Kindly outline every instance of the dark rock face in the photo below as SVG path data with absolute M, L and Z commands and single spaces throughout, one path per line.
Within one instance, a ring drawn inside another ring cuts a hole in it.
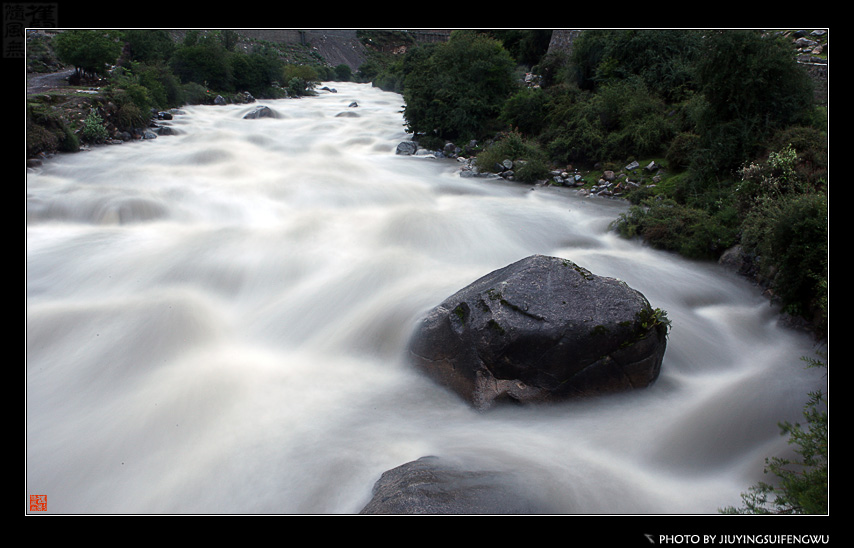
M 423 457 L 417 460 L 407 463 L 384 473 L 374 486 L 372 500 L 361 510 L 360 514 L 526 514 L 549 513 L 549 506 L 532 493 L 522 480 L 507 472 L 488 470 L 474 470 L 456 465 L 436 457 Z
M 450 297 L 429 312 L 412 337 L 409 348 L 412 362 L 441 384 L 456 392 L 478 409 L 487 409 L 500 400 L 523 402 L 545 402 L 645 387 L 655 381 L 658 376 L 666 345 L 667 321 L 661 312 L 652 308 L 644 296 L 620 280 L 597 276 L 566 259 L 535 255 L 488 274 Z

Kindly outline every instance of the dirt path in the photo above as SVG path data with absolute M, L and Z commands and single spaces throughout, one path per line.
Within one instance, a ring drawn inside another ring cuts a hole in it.
M 44 93 L 52 89 L 68 86 L 67 77 L 74 73 L 74 69 L 67 69 L 62 71 L 53 73 L 32 73 L 27 76 L 27 95 Z

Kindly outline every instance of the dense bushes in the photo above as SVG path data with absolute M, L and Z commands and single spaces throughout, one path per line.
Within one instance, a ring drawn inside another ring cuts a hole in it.
M 772 284 L 783 304 L 791 313 L 809 318 L 819 327 L 826 324 L 827 304 L 826 284 L 828 263 L 828 205 L 822 179 L 815 179 L 812 173 L 803 166 L 810 154 L 798 154 L 794 148 L 788 146 L 779 152 L 772 152 L 765 161 L 750 164 L 742 170 L 742 180 L 738 190 L 739 206 L 744 213 L 741 242 L 745 249 L 756 256 L 760 275 Z
M 32 98 L 27 108 L 27 158 L 62 151 L 78 151 L 81 143 L 100 143 L 121 131 L 133 131 L 147 126 L 154 112 L 188 104 L 212 104 L 220 94 L 227 101 L 246 101 L 245 91 L 257 98 L 277 98 L 312 94 L 316 79 L 351 78 L 348 66 L 330 67 L 306 47 L 257 41 L 244 49 L 238 47 L 239 37 L 235 31 L 187 31 L 179 43 L 168 30 L 66 30 L 53 35 L 34 35 L 28 42 L 28 71 L 59 70 L 64 65 L 72 65 L 77 69 L 71 83 L 77 85 L 98 86 L 101 93 L 87 96 L 85 101 L 78 101 L 59 93 Z
M 79 140 L 67 123 L 47 106 L 39 104 L 30 104 L 27 108 L 26 146 L 27 152 L 27 157 L 33 157 L 39 153 L 59 151 L 68 152 L 76 152 L 79 148 Z
M 613 224 L 620 233 L 690 257 L 712 259 L 739 242 L 757 261 L 759 272 L 787 309 L 810 318 L 819 332 L 824 330 L 826 302 L 827 208 L 827 167 L 826 121 L 813 104 L 812 85 L 805 71 L 795 62 L 793 48 L 776 34 L 750 30 L 586 30 L 575 39 L 571 57 L 559 53 L 530 55 L 535 31 L 454 32 L 447 43 L 410 47 L 404 58 L 359 69 L 363 77 L 371 73 L 384 89 L 402 90 L 406 103 L 405 115 L 409 130 L 428 147 L 450 139 L 461 144 L 474 136 L 488 143 L 478 155 L 478 164 L 487 167 L 505 157 L 525 160 L 526 178 L 545 179 L 549 168 L 570 165 L 601 171 L 603 165 L 624 165 L 633 159 L 650 158 L 667 168 L 656 188 L 640 189 L 627 196 L 634 205 Z M 518 63 L 541 76 L 540 87 L 525 87 L 520 80 L 507 84 Z
M 687 206 L 670 199 L 653 199 L 632 207 L 618 218 L 614 224 L 617 231 L 625 237 L 643 236 L 644 240 L 658 248 L 674 251 L 689 258 L 706 259 L 715 259 L 726 249 L 737 243 L 738 239 L 734 209 L 725 208 L 712 212 Z
M 318 62 L 317 66 L 290 63 L 285 60 L 282 51 L 265 43 L 257 43 L 248 51 L 237 49 L 238 35 L 233 31 L 188 31 L 181 42 L 176 43 L 166 30 L 78 30 L 63 31 L 51 40 L 61 62 L 74 65 L 82 76 L 109 76 L 110 93 L 116 93 L 123 104 L 132 104 L 144 114 L 153 108 L 163 109 L 187 103 L 209 102 L 218 94 L 225 95 L 248 92 L 257 97 L 272 98 L 310 93 L 315 80 L 321 77 L 350 79 L 350 70 L 348 66 L 328 67 Z
M 485 172 L 494 171 L 496 165 L 501 163 L 508 159 L 514 162 L 513 170 L 517 180 L 528 183 L 547 178 L 549 174 L 549 168 L 546 156 L 536 144 L 525 138 L 518 132 L 513 131 L 498 136 L 494 142 L 477 155 L 476 162 L 479 168 Z

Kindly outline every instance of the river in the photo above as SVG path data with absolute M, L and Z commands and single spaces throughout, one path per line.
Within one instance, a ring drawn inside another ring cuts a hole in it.
M 428 454 L 519 472 L 563 514 L 715 514 L 720 507 L 740 504 L 739 495 L 763 476 L 764 458 L 788 451 L 777 422 L 801 419 L 808 392 L 823 385 L 823 376 L 800 359 L 816 353 L 809 336 L 778 326 L 776 311 L 752 284 L 714 264 L 690 261 L 615 236 L 607 226 L 627 206 L 616 200 L 578 197 L 569 190 L 459 176 L 457 161 L 395 155 L 396 145 L 406 139 L 401 96 L 361 84 L 333 83 L 339 92 L 298 99 L 265 101 L 280 117 L 249 120 L 242 118 L 257 105 L 189 106 L 169 124 L 180 134 L 56 157 L 26 174 L 26 487 L 28 495 L 46 495 L 46 513 L 85 514 L 355 514 L 365 505 L 381 472 Z M 672 324 L 661 376 L 652 387 L 630 393 L 547 406 L 511 406 L 480 414 L 412 369 L 403 357 L 414 324 L 430 307 L 482 275 L 534 253 L 564 257 L 599 275 L 619 277 L 667 312 Z

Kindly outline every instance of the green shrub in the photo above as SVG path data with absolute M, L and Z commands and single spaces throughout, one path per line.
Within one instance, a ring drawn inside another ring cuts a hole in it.
M 517 131 L 512 131 L 502 135 L 478 154 L 476 158 L 476 164 L 482 171 L 494 171 L 494 166 L 508 159 L 514 162 L 514 172 L 517 179 L 523 182 L 532 182 L 548 178 L 549 171 L 545 154 L 533 141 L 526 139 Z
M 664 103 L 647 89 L 646 85 L 636 76 L 604 85 L 596 95 L 593 105 L 602 123 L 606 135 L 604 157 L 610 159 L 626 158 L 633 155 L 640 156 L 648 156 L 664 151 L 673 133 L 672 127 L 668 123 Z
M 172 54 L 175 49 L 175 45 L 168 32 L 164 30 L 144 29 L 129 29 L 124 31 L 124 40 L 127 45 L 127 49 L 132 60 L 147 63 L 154 63 L 168 59 Z
M 699 142 L 699 136 L 693 133 L 683 132 L 676 135 L 670 142 L 665 157 L 668 163 L 673 166 L 677 166 L 681 168 L 687 168 L 690 164 L 695 151 Z
M 296 76 L 289 79 L 287 86 L 287 91 L 290 97 L 295 97 L 304 96 L 310 94 L 310 83 L 304 79 Z
M 826 289 L 828 270 L 827 226 L 828 214 L 826 195 L 819 193 L 789 194 L 776 197 L 767 197 L 753 208 L 744 222 L 741 242 L 745 249 L 756 254 L 759 258 L 760 271 L 770 282 L 785 309 L 791 313 L 805 317 L 821 330 L 826 329 Z
M 703 53 L 697 60 L 697 84 L 705 99 L 705 107 L 697 125 L 708 156 L 703 161 L 706 169 L 714 169 L 718 173 L 730 172 L 757 155 L 765 142 L 778 130 L 808 118 L 812 110 L 813 93 L 811 80 L 804 69 L 796 61 L 790 45 L 779 41 L 772 35 L 753 30 L 726 30 L 709 32 L 703 40 Z
M 149 117 L 144 115 L 136 104 L 130 102 L 120 106 L 117 111 L 115 117 L 116 126 L 124 130 L 128 130 L 145 127 L 148 123 Z
M 513 95 L 503 104 L 500 115 L 502 122 L 528 135 L 535 135 L 540 133 L 546 124 L 546 115 L 547 97 L 545 92 L 538 88 L 524 88 Z
M 567 84 L 573 82 L 570 60 L 566 53 L 558 51 L 548 53 L 541 58 L 539 62 L 533 69 L 541 78 L 541 86 L 544 88 L 549 88 L 556 85 Z
M 84 121 L 80 134 L 82 141 L 90 143 L 103 143 L 109 136 L 108 132 L 101 117 L 96 111 L 92 110 Z
M 340 64 L 335 66 L 333 70 L 333 74 L 336 81 L 341 81 L 346 82 L 352 80 L 352 70 L 349 65 L 345 64 Z
M 520 162 L 514 169 L 516 179 L 525 183 L 531 183 L 548 179 L 550 175 L 550 170 L 548 165 L 544 158 L 538 156 L 533 158 Z
M 640 205 L 633 205 L 612 223 L 612 227 L 624 237 L 640 237 L 655 248 L 673 251 L 690 258 L 703 259 L 716 258 L 724 250 L 732 246 L 737 240 L 737 226 L 734 211 L 730 208 L 722 208 L 713 214 L 701 209 L 692 208 L 667 199 L 650 199 Z
M 30 158 L 34 157 L 40 153 L 49 153 L 57 150 L 59 141 L 58 137 L 53 133 L 43 126 L 34 124 L 28 126 L 26 134 L 26 141 L 27 157 Z
M 498 41 L 473 31 L 453 31 L 449 40 L 425 49 L 417 47 L 407 54 L 403 69 L 405 74 L 404 97 L 406 102 L 405 113 L 408 131 L 415 134 L 433 134 L 447 140 L 466 140 L 480 137 L 493 131 L 502 105 L 514 88 L 513 73 L 514 61 Z
M 605 149 L 607 134 L 596 106 L 596 97 L 573 86 L 560 86 L 550 91 L 547 120 L 547 127 L 541 135 L 550 159 L 563 164 L 576 162 L 589 163 L 605 160 Z
M 638 79 L 654 94 L 673 102 L 683 100 L 694 87 L 694 76 L 693 65 L 699 54 L 701 42 L 701 33 L 693 30 L 659 29 L 642 30 L 627 29 L 623 30 L 585 30 L 573 43 L 572 63 L 575 68 L 575 80 L 583 89 L 594 90 L 601 86 L 628 79 Z
M 219 40 L 209 39 L 200 39 L 196 42 L 190 41 L 178 46 L 169 61 L 171 69 L 183 84 L 194 82 L 213 90 L 224 92 L 233 90 L 233 82 L 230 65 L 227 60 L 228 53 Z
M 209 104 L 213 99 L 212 95 L 205 87 L 198 83 L 194 82 L 190 82 L 181 86 L 181 96 L 184 103 L 193 105 L 196 104 Z
M 282 63 L 277 59 L 269 55 L 254 52 L 249 54 L 230 52 L 227 57 L 230 65 L 233 82 L 233 88 L 238 91 L 247 91 L 254 95 L 261 96 L 266 94 L 275 81 L 279 81 L 283 68 Z
M 28 105 L 26 141 L 27 157 L 33 157 L 41 152 L 50 153 L 58 151 L 65 152 L 74 152 L 79 150 L 79 139 L 61 117 L 51 110 L 37 105 Z

